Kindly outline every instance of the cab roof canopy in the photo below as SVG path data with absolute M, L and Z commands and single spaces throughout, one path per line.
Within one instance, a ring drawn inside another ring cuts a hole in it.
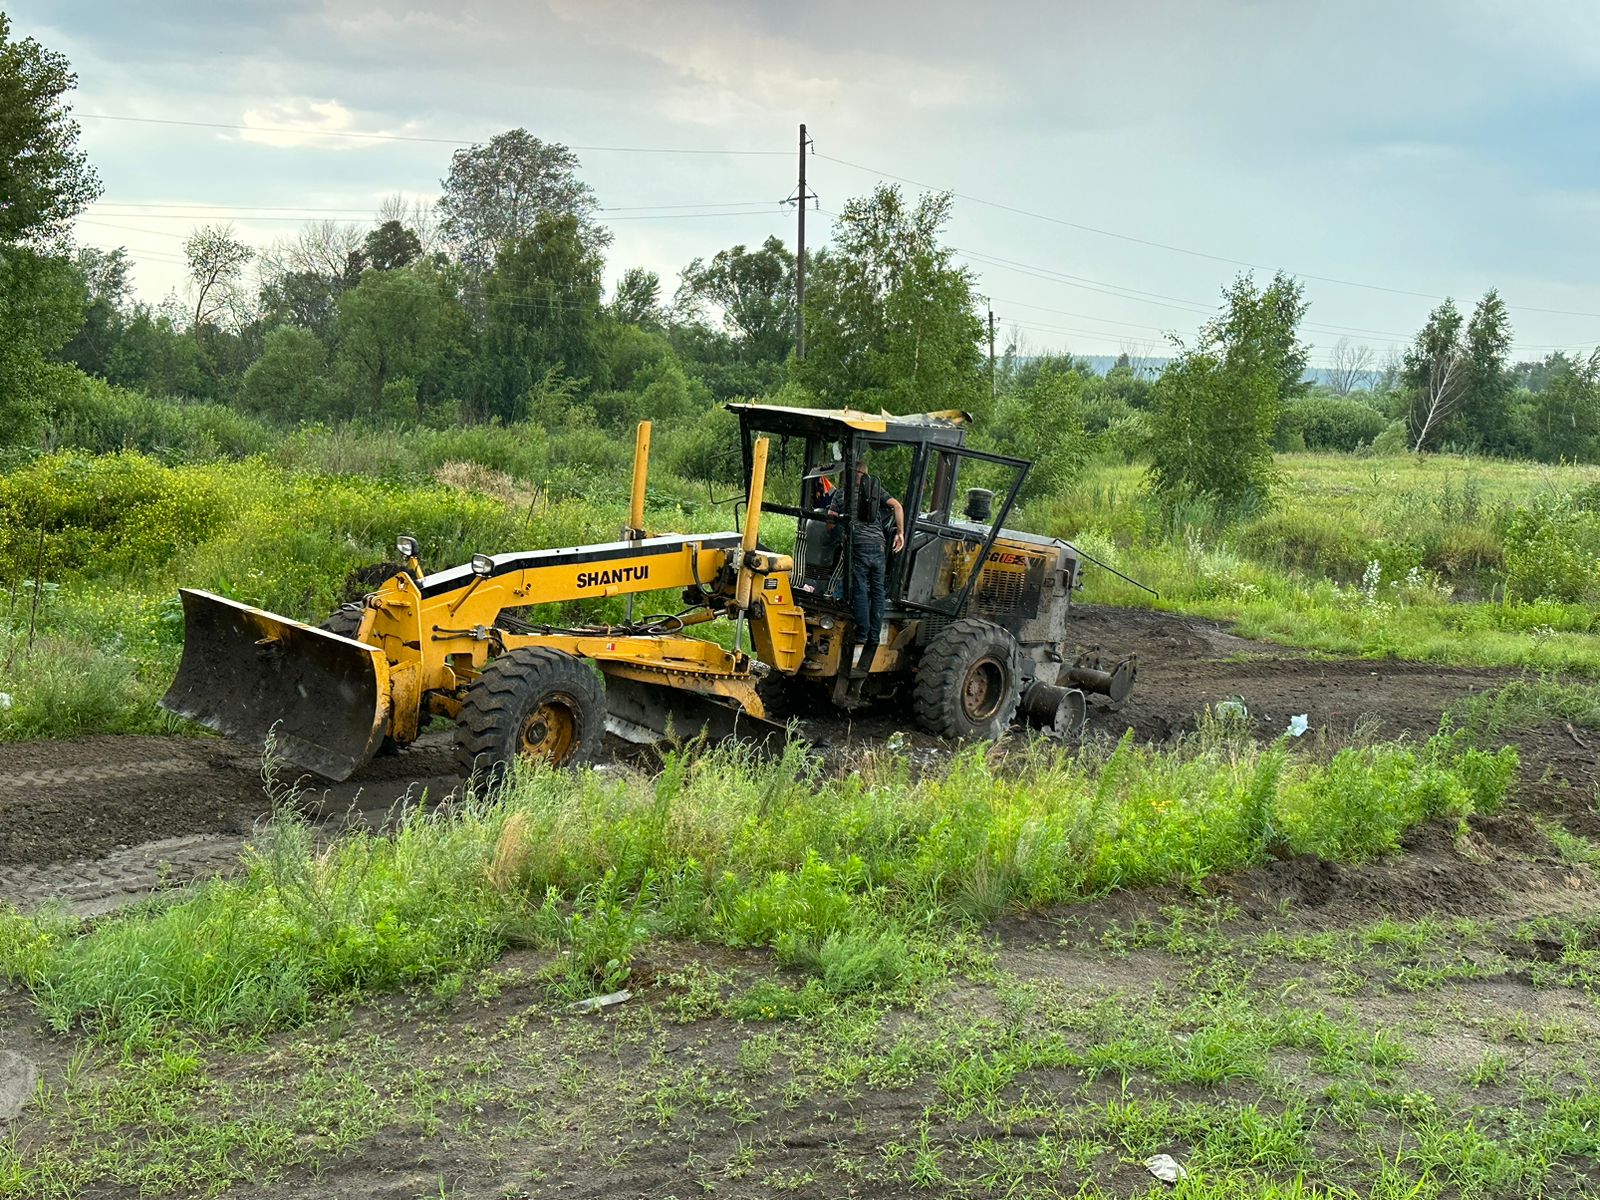
M 849 433 L 884 435 L 885 440 L 913 442 L 932 441 L 960 441 L 962 433 L 971 420 L 969 413 L 957 410 L 901 415 L 883 413 L 873 414 L 851 409 L 824 409 L 730 402 L 726 407 L 739 415 L 743 427 L 789 435 L 813 435 L 839 437 Z

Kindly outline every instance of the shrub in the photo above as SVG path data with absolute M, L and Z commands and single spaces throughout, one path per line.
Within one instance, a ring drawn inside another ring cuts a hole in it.
M 1505 526 L 1506 591 L 1509 597 L 1527 601 L 1544 599 L 1586 603 L 1600 602 L 1600 491 L 1592 487 L 1582 492 L 1558 492 L 1543 494 L 1510 515 Z
M 1278 418 L 1274 443 L 1279 449 L 1353 451 L 1366 444 L 1372 444 L 1390 425 L 1383 414 L 1365 400 L 1332 396 L 1308 396 L 1287 401 Z M 1284 443 L 1295 440 L 1298 434 L 1298 444 L 1292 446 Z
M 736 415 L 719 405 L 698 419 L 670 428 L 656 427 L 654 434 L 661 458 L 668 470 L 685 478 L 732 486 L 742 482 L 744 472 L 739 437 L 739 424 Z
M 1392 457 L 1408 453 L 1411 447 L 1407 422 L 1403 419 L 1390 420 L 1386 428 L 1372 441 L 1371 448 L 1373 455 L 1385 457 Z
M 1084 382 L 1078 372 L 1046 368 L 1023 390 L 1006 395 L 996 404 L 989 437 L 999 451 L 1028 459 L 1034 464 L 1023 484 L 1022 499 L 1053 495 L 1065 487 L 1084 465 L 1089 447 L 1083 412 Z
M 113 386 L 86 376 L 81 385 L 63 394 L 51 409 L 44 444 L 101 454 L 127 450 L 148 454 L 170 464 L 209 462 L 226 458 L 241 458 L 266 451 L 274 442 L 274 432 L 260 421 L 222 405 L 160 398 Z
M 327 417 L 336 405 L 336 394 L 327 377 L 327 351 L 320 339 L 310 330 L 290 325 L 272 329 L 266 334 L 262 353 L 243 374 L 240 398 L 246 409 L 290 422 Z
M 232 469 L 166 468 L 140 454 L 124 453 L 95 457 L 64 453 L 48 456 L 0 478 L 0 579 L 19 580 L 35 574 L 41 552 L 45 578 L 76 571 L 96 575 L 147 573 L 169 562 L 182 550 L 206 538 L 232 517 L 248 490 L 248 477 Z

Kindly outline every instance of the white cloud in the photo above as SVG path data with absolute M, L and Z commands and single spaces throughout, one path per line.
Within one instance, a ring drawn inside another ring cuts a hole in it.
M 379 138 L 356 136 L 337 136 L 341 134 L 391 134 L 405 131 L 376 128 L 373 123 L 358 118 L 353 111 L 335 100 L 320 101 L 308 98 L 293 98 L 246 107 L 240 119 L 246 128 L 239 140 L 282 148 L 346 149 L 367 148 L 380 144 Z

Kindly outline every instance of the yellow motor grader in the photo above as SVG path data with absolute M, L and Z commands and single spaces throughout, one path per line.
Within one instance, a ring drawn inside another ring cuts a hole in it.
M 520 756 L 570 764 L 594 755 L 607 729 L 637 740 L 667 733 L 781 738 L 788 718 L 810 711 L 854 709 L 899 696 L 923 728 L 953 738 L 996 738 L 1018 719 L 1064 735 L 1077 732 L 1089 693 L 1120 704 L 1133 684 L 1136 663 L 1074 654 L 1066 634 L 1071 591 L 1079 585 L 1081 555 L 1068 543 L 1003 528 L 1030 463 L 964 446 L 966 414 L 948 411 L 907 417 L 736 403 L 747 486 L 741 532 L 654 535 L 643 527 L 651 425 L 637 429 L 629 522 L 618 541 L 566 548 L 476 555 L 466 564 L 424 574 L 412 537 L 396 541 L 401 564 L 373 592 L 314 627 L 207 592 L 184 588 L 185 639 L 181 666 L 162 706 L 232 737 L 261 745 L 270 734 L 284 760 L 334 780 L 345 779 L 383 748 L 409 745 L 433 716 L 454 720 L 460 765 L 467 774 L 492 781 Z M 903 504 L 905 541 L 888 560 L 885 613 L 878 643 L 851 662 L 852 528 L 858 460 L 870 453 L 874 477 Z M 620 622 L 573 627 L 537 623 L 538 606 L 623 596 L 627 614 Z M 633 619 L 635 598 L 660 591 L 682 594 L 681 612 Z M 731 621 L 731 647 L 696 633 L 696 626 Z M 764 520 L 775 541 L 793 531 L 793 553 L 778 553 L 761 542 Z

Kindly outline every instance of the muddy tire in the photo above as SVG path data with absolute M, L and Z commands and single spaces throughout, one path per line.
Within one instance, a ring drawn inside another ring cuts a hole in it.
M 560 767 L 589 761 L 600 748 L 604 733 L 606 710 L 602 680 L 587 662 L 572 655 L 544 647 L 528 647 L 509 651 L 492 660 L 466 691 L 456 728 L 457 762 L 462 773 L 480 787 L 493 787 L 503 780 L 511 764 L 519 758 L 543 760 Z
M 348 604 L 337 609 L 319 624 L 320 629 L 354 639 L 364 614 L 363 606 L 356 604 Z M 404 747 L 391 736 L 386 733 L 375 755 L 384 756 L 399 754 Z
M 354 639 L 364 613 L 359 605 L 341 606 L 320 623 L 320 629 Z
M 955 622 L 937 634 L 924 651 L 917 672 L 913 695 L 913 709 L 917 722 L 929 732 L 953 739 L 992 739 L 1004 735 L 1015 717 L 1020 701 L 1022 656 L 1015 640 L 1008 631 L 986 620 L 968 618 Z
M 809 681 L 774 673 L 757 682 L 757 692 L 766 710 L 767 719 L 780 724 L 806 720 L 828 712 L 830 708 L 825 692 L 816 684 Z

